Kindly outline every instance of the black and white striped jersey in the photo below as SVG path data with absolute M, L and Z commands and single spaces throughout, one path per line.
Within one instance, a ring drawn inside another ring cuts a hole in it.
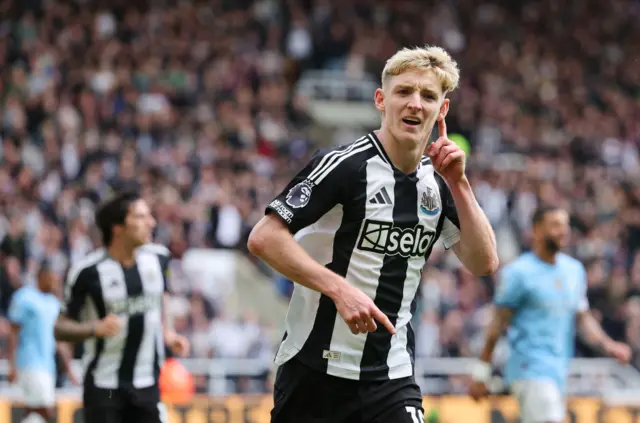
M 164 358 L 164 347 L 162 323 L 162 308 L 163 294 L 168 290 L 166 274 L 170 257 L 168 249 L 158 244 L 148 244 L 136 250 L 136 264 L 130 268 L 125 268 L 117 261 L 111 258 L 105 249 L 99 249 L 89 254 L 70 269 L 66 282 L 63 312 L 69 317 L 78 321 L 92 321 L 103 318 L 110 313 L 118 315 L 123 321 L 123 329 L 116 335 L 110 338 L 92 338 L 85 341 L 83 361 L 85 372 L 85 385 L 105 389 L 116 389 L 120 387 L 144 388 L 156 385 Z
M 414 349 L 414 335 L 410 324 L 423 267 L 437 239 L 442 236 L 445 247 L 449 248 L 459 241 L 459 222 L 453 200 L 445 181 L 435 171 L 429 159 L 424 157 L 415 173 L 405 174 L 394 167 L 375 134 L 371 133 L 352 144 L 317 153 L 311 161 L 269 205 L 266 212 L 277 214 L 286 224 L 299 244 L 317 261 L 341 276 L 368 295 L 397 328 L 393 337 L 380 323 L 376 332 L 354 335 L 337 312 L 333 301 L 320 293 L 296 284 L 286 320 L 286 332 L 275 359 L 278 366 L 295 357 L 308 366 L 338 377 L 357 380 L 380 380 L 401 378 L 413 375 Z

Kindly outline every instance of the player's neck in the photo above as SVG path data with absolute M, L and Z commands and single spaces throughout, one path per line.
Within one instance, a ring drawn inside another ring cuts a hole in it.
M 534 252 L 539 259 L 550 264 L 554 264 L 556 263 L 556 259 L 557 253 L 552 253 L 543 248 L 534 248 Z
M 407 174 L 415 172 L 421 160 L 426 144 L 421 146 L 417 146 L 413 148 L 407 148 L 407 146 L 397 140 L 383 127 L 379 130 L 375 131 L 378 138 L 382 144 L 394 167 Z
M 135 262 L 135 249 L 127 246 L 123 243 L 114 241 L 107 249 L 108 253 L 112 258 L 120 263 L 124 267 L 131 267 Z

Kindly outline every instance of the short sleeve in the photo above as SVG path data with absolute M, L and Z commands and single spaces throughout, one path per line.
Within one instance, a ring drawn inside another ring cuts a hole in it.
M 460 238 L 460 224 L 454 200 L 446 183 L 440 175 L 436 174 L 436 179 L 439 186 L 442 205 L 442 214 L 443 222 L 440 236 L 446 249 L 449 249 L 459 242 Z
M 10 321 L 21 326 L 24 320 L 26 313 L 26 309 L 25 305 L 24 296 L 20 290 L 14 293 L 11 299 L 8 312 L 8 317 Z
M 587 294 L 587 278 L 586 271 L 584 266 L 580 265 L 580 273 L 581 275 L 579 280 L 580 284 L 580 290 L 578 299 L 577 310 L 579 312 L 584 312 L 588 311 L 590 307 Z
M 502 307 L 513 309 L 519 308 L 523 303 L 526 290 L 524 282 L 517 272 L 512 267 L 506 266 L 500 274 L 497 288 L 494 300 L 495 305 Z
M 88 292 L 88 288 L 91 281 L 91 268 L 84 268 L 79 270 L 73 269 L 70 270 L 65 284 L 64 295 L 64 300 L 61 306 L 61 312 L 73 320 L 80 321 L 80 313 L 83 308 Z
M 352 165 L 351 155 L 348 150 L 333 150 L 325 153 L 321 152 L 316 153 L 310 162 L 296 175 L 279 195 L 267 206 L 266 213 L 274 213 L 279 216 L 293 234 L 314 223 L 335 206 L 344 201 L 345 184 L 349 183 L 349 169 Z M 352 153 L 357 154 L 357 149 Z

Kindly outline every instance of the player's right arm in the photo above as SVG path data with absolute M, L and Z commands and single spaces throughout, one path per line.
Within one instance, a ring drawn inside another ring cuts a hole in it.
M 71 365 L 73 355 L 68 343 L 58 342 L 56 345 L 56 349 L 59 354 L 62 364 L 63 369 L 66 375 L 70 382 L 74 385 L 80 385 L 79 381 L 73 372 Z
M 9 382 L 15 382 L 17 373 L 16 368 L 16 355 L 20 332 L 24 317 L 26 313 L 22 292 L 20 289 L 13 296 L 11 300 L 8 312 L 8 316 L 11 326 L 11 330 L 8 342 L 9 375 Z
M 15 382 L 17 374 L 16 365 L 16 353 L 21 326 L 12 322 L 11 325 L 11 331 L 8 342 L 9 373 L 8 378 L 11 383 Z
M 627 344 L 613 340 L 604 330 L 598 321 L 591 313 L 589 307 L 589 301 L 587 295 L 587 275 L 583 265 L 579 264 L 578 270 L 582 284 L 576 315 L 577 331 L 582 340 L 596 350 L 600 350 L 610 357 L 615 358 L 620 364 L 628 364 L 632 356 L 632 350 Z
M 101 320 L 96 320 L 85 322 L 81 321 L 80 313 L 88 295 L 88 287 L 90 283 L 90 272 L 86 269 L 71 269 L 66 282 L 65 291 L 65 300 L 62 306 L 61 312 L 56 322 L 54 329 L 55 336 L 57 340 L 75 343 L 81 342 L 89 338 L 96 337 L 109 337 L 114 335 L 120 330 L 121 324 L 120 320 L 116 315 L 110 314 Z
M 500 279 L 494 300 L 494 307 L 492 319 L 488 327 L 484 346 L 480 355 L 480 359 L 475 365 L 472 371 L 472 377 L 474 382 L 470 389 L 470 395 L 477 400 L 489 394 L 487 386 L 492 376 L 492 360 L 495 347 L 499 339 L 503 335 L 510 324 L 515 310 L 519 308 L 522 303 L 525 292 L 525 287 L 523 281 L 513 267 L 507 265 L 500 274 Z
M 332 151 L 326 154 L 317 154 L 311 161 L 268 206 L 266 214 L 255 226 L 250 235 L 248 242 L 249 250 L 287 278 L 310 289 L 317 291 L 332 299 L 338 311 L 354 334 L 375 331 L 377 326 L 375 321 L 382 323 L 391 333 L 395 333 L 393 326 L 387 317 L 366 294 L 349 284 L 345 279 L 314 260 L 296 241 L 293 236 L 297 231 L 314 223 L 338 204 L 343 203 L 349 194 L 345 186 L 349 179 L 349 152 Z

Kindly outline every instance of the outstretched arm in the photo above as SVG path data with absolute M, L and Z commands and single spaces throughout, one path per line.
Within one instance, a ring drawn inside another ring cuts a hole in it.
M 609 337 L 589 310 L 582 310 L 577 315 L 577 324 L 578 334 L 581 336 L 582 340 L 593 348 L 625 364 L 631 359 L 631 351 L 629 346 L 615 341 Z

